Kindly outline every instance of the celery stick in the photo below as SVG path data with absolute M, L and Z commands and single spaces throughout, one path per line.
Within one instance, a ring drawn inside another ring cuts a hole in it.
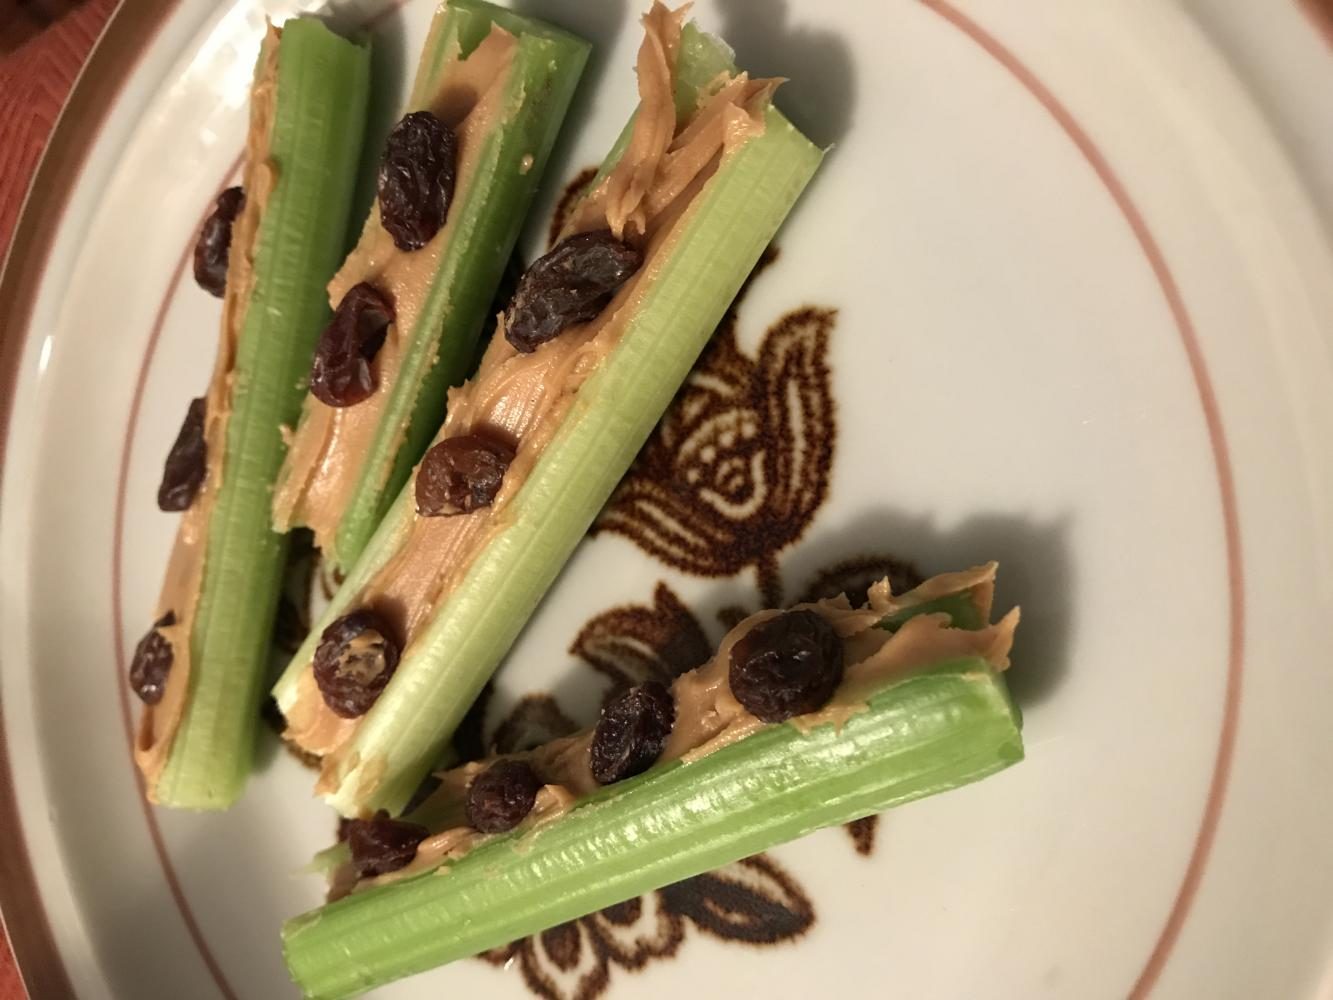
M 670 763 L 599 791 L 548 827 L 491 841 L 448 868 L 361 892 L 288 921 L 282 933 L 289 972 L 308 997 L 332 1000 L 502 944 L 751 855 L 810 832 L 974 781 L 1023 759 L 1019 719 L 1001 676 L 981 658 L 963 658 L 890 682 L 868 700 L 868 708 L 837 727 L 828 723 L 803 734 L 790 724 L 772 725 L 690 764 Z
M 764 131 L 725 160 L 696 197 L 668 255 L 644 289 L 639 310 L 629 321 L 620 342 L 579 391 L 578 401 L 505 511 L 506 528 L 477 556 L 461 584 L 449 594 L 407 651 L 386 691 L 362 720 L 342 753 L 327 801 L 347 816 L 383 808 L 398 813 L 436 759 L 476 694 L 500 662 L 655 425 L 754 264 L 818 166 L 822 153 L 770 106 Z M 320 630 L 345 611 L 349 600 L 398 549 L 415 513 L 409 485 L 386 518 L 364 556 L 273 692 L 284 711 L 296 696 L 298 677 L 309 667 Z M 700 80 L 711 80 L 726 63 L 727 49 L 700 32 L 691 31 L 682 45 L 680 83 L 692 107 Z
M 239 794 L 252 765 L 255 724 L 284 564 L 285 539 L 271 531 L 269 513 L 272 486 L 285 451 L 278 427 L 294 420 L 301 404 L 299 385 L 329 311 L 323 288 L 341 259 L 365 113 L 370 49 L 336 36 L 314 18 L 297 18 L 284 24 L 279 44 L 275 115 L 269 144 L 277 178 L 260 224 L 254 257 L 255 282 L 237 348 L 221 484 L 209 525 L 202 589 L 190 639 L 190 685 L 183 715 L 154 794 L 161 804 L 196 809 L 225 809 Z
M 907 607 L 888 617 L 881 623 L 881 627 L 894 632 L 911 618 L 924 613 L 944 613 L 950 616 L 952 627 L 973 630 L 984 627 L 985 621 L 971 593 L 963 592 L 944 596 L 928 601 Z
M 474 359 L 476 343 L 590 50 L 588 42 L 544 23 L 477 0 L 452 0 L 438 12 L 421 58 L 408 110 L 428 107 L 449 59 L 468 57 L 495 24 L 515 35 L 516 45 L 499 117 L 486 132 L 474 178 L 450 208 L 448 226 L 428 291 L 413 329 L 404 332 L 406 347 L 401 366 L 387 394 L 370 448 L 356 459 L 362 463 L 335 532 L 324 553 L 327 560 L 346 569 L 354 564 L 440 424 L 447 388 L 462 381 Z

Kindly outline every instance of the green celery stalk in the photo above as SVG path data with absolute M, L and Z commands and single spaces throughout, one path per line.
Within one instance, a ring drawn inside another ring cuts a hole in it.
M 791 724 L 772 725 L 687 765 L 675 761 L 597 792 L 551 825 L 488 842 L 450 867 L 360 892 L 288 921 L 282 932 L 289 972 L 307 997 L 332 1000 L 509 942 L 740 859 L 826 826 L 842 823 L 980 779 L 1023 759 L 1020 722 L 1001 676 L 984 659 L 969 656 L 888 683 L 868 700 L 868 708 L 837 727 L 830 722 L 803 734 Z
M 947 613 L 950 617 L 952 627 L 973 630 L 979 629 L 985 625 L 985 620 L 972 595 L 968 592 L 962 592 L 942 596 L 929 601 L 907 607 L 884 619 L 880 626 L 890 631 L 895 631 L 911 618 L 924 613 Z
M 820 163 L 823 154 L 774 108 L 768 108 L 764 132 L 730 156 L 699 193 L 669 255 L 643 293 L 640 310 L 629 320 L 621 341 L 579 391 L 578 401 L 504 513 L 508 526 L 478 555 L 464 578 L 409 647 L 383 695 L 361 721 L 344 752 L 335 787 L 323 797 L 346 816 L 383 808 L 397 814 L 435 762 L 466 710 L 500 662 L 659 419 L 751 269 Z M 348 602 L 401 545 L 415 515 L 410 483 L 386 518 L 358 564 L 273 691 L 284 711 L 296 697 L 298 677 L 309 666 L 320 631 L 347 609 Z M 700 31 L 690 30 L 681 48 L 681 106 L 694 107 L 698 88 L 729 65 L 729 49 Z
M 437 13 L 422 55 L 408 110 L 428 107 L 449 59 L 468 57 L 495 24 L 515 35 L 517 42 L 500 115 L 484 140 L 476 174 L 450 209 L 447 232 L 425 301 L 413 330 L 405 331 L 406 344 L 402 364 L 390 387 L 380 421 L 324 558 L 343 568 L 353 566 L 441 422 L 447 389 L 463 380 L 469 369 L 494 293 L 508 261 L 590 51 L 590 43 L 544 23 L 477 0 L 452 0 Z M 320 405 L 310 396 L 306 408 Z
M 302 17 L 285 22 L 279 43 L 275 115 L 269 143 L 277 177 L 257 233 L 254 267 L 255 282 L 237 347 L 221 484 L 208 528 L 202 590 L 190 638 L 191 666 L 185 710 L 153 795 L 161 804 L 194 809 L 224 809 L 238 797 L 252 764 L 255 729 L 273 619 L 282 582 L 287 540 L 270 529 L 271 490 L 286 450 L 277 429 L 296 419 L 302 394 L 297 387 L 308 368 L 316 337 L 330 315 L 323 287 L 341 261 L 367 101 L 370 47 L 336 36 L 315 19 Z

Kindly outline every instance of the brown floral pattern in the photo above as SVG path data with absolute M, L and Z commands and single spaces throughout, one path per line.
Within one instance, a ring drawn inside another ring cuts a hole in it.
M 514 962 L 531 993 L 549 1000 L 590 1000 L 608 990 L 612 969 L 638 971 L 654 960 L 675 957 L 692 929 L 724 940 L 767 946 L 798 939 L 815 923 L 814 906 L 792 877 L 772 859 L 759 855 L 561 925 L 479 957 L 499 967 Z
M 777 555 L 801 538 L 826 498 L 836 439 L 836 424 L 827 354 L 837 310 L 809 305 L 786 314 L 769 328 L 754 359 L 746 355 L 736 342 L 737 308 L 752 281 L 778 257 L 770 248 L 724 318 L 708 348 L 593 529 L 623 535 L 653 557 L 681 571 L 699 576 L 730 577 L 754 566 L 763 602 L 773 607 L 783 604 Z
M 604 611 L 589 621 L 574 640 L 570 651 L 611 680 L 611 687 L 607 693 L 607 699 L 627 688 L 651 679 L 667 683 L 678 676 L 707 662 L 712 653 L 712 647 L 697 619 L 666 584 L 658 583 L 650 607 L 631 605 Z

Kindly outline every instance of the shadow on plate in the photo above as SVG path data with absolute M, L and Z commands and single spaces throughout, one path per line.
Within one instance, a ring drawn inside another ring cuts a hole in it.
M 572 32 L 592 43 L 593 48 L 562 128 L 550 155 L 545 175 L 547 185 L 561 184 L 587 164 L 571 162 L 581 125 L 590 118 L 598 98 L 609 95 L 613 106 L 632 109 L 637 99 L 632 75 L 626 76 L 624 94 L 607 91 L 605 80 L 609 58 L 629 19 L 630 0 L 580 0 L 572 4 L 567 0 L 511 0 L 510 5 L 516 12 L 544 20 Z
M 924 576 L 969 567 L 992 559 L 1000 562 L 996 592 L 995 619 L 1014 606 L 1022 606 L 1023 619 L 1015 640 L 1012 669 L 1008 675 L 1011 691 L 1026 709 L 1046 699 L 1060 686 L 1067 672 L 1076 582 L 1069 551 L 1066 519 L 1042 522 L 1012 515 L 982 514 L 968 519 L 956 528 L 942 529 L 929 517 L 885 509 L 862 514 L 841 527 L 814 531 L 783 559 L 782 569 L 790 594 L 831 564 L 868 555 L 884 555 L 912 562 Z
M 823 147 L 843 139 L 853 120 L 857 96 L 856 79 L 850 45 L 836 33 L 805 24 L 795 25 L 791 21 L 792 0 L 717 0 L 723 23 L 715 28 L 736 51 L 738 65 L 754 76 L 781 76 L 790 78 L 778 91 L 777 104 L 805 135 Z M 811 8 L 803 8 L 808 17 Z

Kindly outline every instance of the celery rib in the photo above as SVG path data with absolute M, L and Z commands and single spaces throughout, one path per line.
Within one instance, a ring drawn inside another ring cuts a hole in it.
M 283 568 L 285 540 L 270 529 L 271 490 L 285 451 L 278 427 L 295 421 L 302 395 L 298 387 L 329 309 L 322 289 L 341 258 L 365 114 L 369 81 L 369 48 L 336 36 L 314 18 L 296 18 L 284 24 L 278 50 L 276 105 L 269 146 L 277 177 L 259 228 L 254 261 L 255 283 L 238 343 L 221 485 L 210 521 L 201 595 L 191 635 L 191 669 L 185 710 L 154 795 L 162 804 L 195 809 L 224 809 L 238 796 L 251 767 L 258 706 Z

